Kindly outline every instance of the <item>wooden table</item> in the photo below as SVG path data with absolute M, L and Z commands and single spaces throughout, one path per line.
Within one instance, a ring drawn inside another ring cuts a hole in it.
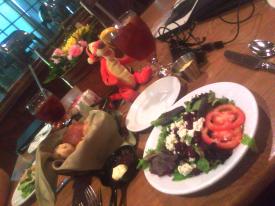
M 144 174 L 141 170 L 136 177 L 130 184 L 127 189 L 127 205 L 132 206 L 137 206 L 146 205 L 150 206 L 199 205 L 247 205 L 253 201 L 275 178 L 274 172 L 275 166 L 275 139 L 274 135 L 275 125 L 275 111 L 274 107 L 275 97 L 275 74 L 259 71 L 250 70 L 231 63 L 224 58 L 223 53 L 226 49 L 237 51 L 243 53 L 250 53 L 246 45 L 252 40 L 258 38 L 267 39 L 275 42 L 275 29 L 274 25 L 275 9 L 271 8 L 265 1 L 256 1 L 256 9 L 255 13 L 251 19 L 241 24 L 239 36 L 235 41 L 227 45 L 224 49 L 213 51 L 207 55 L 208 63 L 202 68 L 204 72 L 196 81 L 188 84 L 188 91 L 191 91 L 201 86 L 215 82 L 227 81 L 239 83 L 251 90 L 255 96 L 260 110 L 258 129 L 255 138 L 259 151 L 258 153 L 248 152 L 239 164 L 224 178 L 214 185 L 198 193 L 184 196 L 176 196 L 164 194 L 159 192 L 150 185 L 145 178 Z M 222 40 L 226 41 L 232 38 L 236 31 L 236 25 L 227 24 L 223 22 L 218 18 L 214 18 L 198 25 L 193 34 L 200 37 L 207 36 L 207 42 Z M 170 8 L 174 1 L 158 0 L 142 15 L 149 25 L 156 25 L 161 18 Z M 72 183 L 69 183 L 57 197 L 57 205 L 71 205 L 72 197 Z M 161 62 L 169 62 L 171 59 L 167 44 L 159 42 L 157 46 L 158 50 L 159 58 Z M 145 143 L 150 132 L 150 129 L 138 134 L 138 154 L 142 155 Z M 101 185 L 104 200 L 102 205 L 108 205 L 110 194 L 110 189 Z M 248 5 L 241 8 L 241 18 L 247 16 L 252 8 Z M 236 11 L 230 11 L 224 17 L 229 20 L 236 20 Z M 98 178 L 94 178 L 91 183 L 97 191 L 100 185 Z M 126 114 L 130 105 L 126 104 L 120 109 Z

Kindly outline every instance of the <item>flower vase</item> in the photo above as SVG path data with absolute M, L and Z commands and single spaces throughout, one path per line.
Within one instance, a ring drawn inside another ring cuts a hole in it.
M 108 96 L 112 93 L 116 91 L 116 87 L 110 86 L 106 86 L 103 82 L 101 78 L 100 69 L 100 64 L 98 63 L 92 64 L 88 64 L 86 55 L 82 55 L 77 63 L 71 68 L 67 70 L 64 74 L 60 76 L 60 79 L 70 88 L 74 88 L 72 87 L 77 86 L 80 90 L 84 91 L 88 89 L 92 90 L 93 91 L 99 96 L 103 98 Z

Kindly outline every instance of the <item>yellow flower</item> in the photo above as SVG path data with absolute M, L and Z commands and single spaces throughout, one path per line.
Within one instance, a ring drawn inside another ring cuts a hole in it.
M 64 45 L 61 49 L 66 53 L 67 53 L 70 47 L 78 42 L 83 36 L 85 34 L 90 31 L 90 25 L 87 24 L 87 25 L 79 27 L 79 28 L 75 30 L 67 40 Z

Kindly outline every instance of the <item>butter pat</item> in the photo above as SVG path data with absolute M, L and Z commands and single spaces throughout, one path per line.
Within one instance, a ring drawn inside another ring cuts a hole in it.
M 112 175 L 112 179 L 116 181 L 120 180 L 127 171 L 128 169 L 127 165 L 123 164 L 121 164 L 117 165 L 117 166 L 113 168 Z

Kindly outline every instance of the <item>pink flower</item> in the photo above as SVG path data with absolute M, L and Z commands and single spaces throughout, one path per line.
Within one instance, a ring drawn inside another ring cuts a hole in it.
M 71 59 L 77 57 L 81 55 L 83 51 L 83 47 L 79 46 L 81 45 L 76 44 L 72 46 L 71 46 L 68 52 L 68 54 L 67 58 L 70 60 L 73 60 Z
M 56 58 L 52 57 L 51 60 L 52 60 L 54 64 L 58 64 L 62 61 L 61 60 L 60 58 Z
M 60 48 L 56 48 L 53 53 L 52 56 L 65 56 L 65 54 Z
M 83 40 L 79 40 L 81 41 L 78 41 L 78 44 L 83 47 L 87 47 L 87 42 Z

